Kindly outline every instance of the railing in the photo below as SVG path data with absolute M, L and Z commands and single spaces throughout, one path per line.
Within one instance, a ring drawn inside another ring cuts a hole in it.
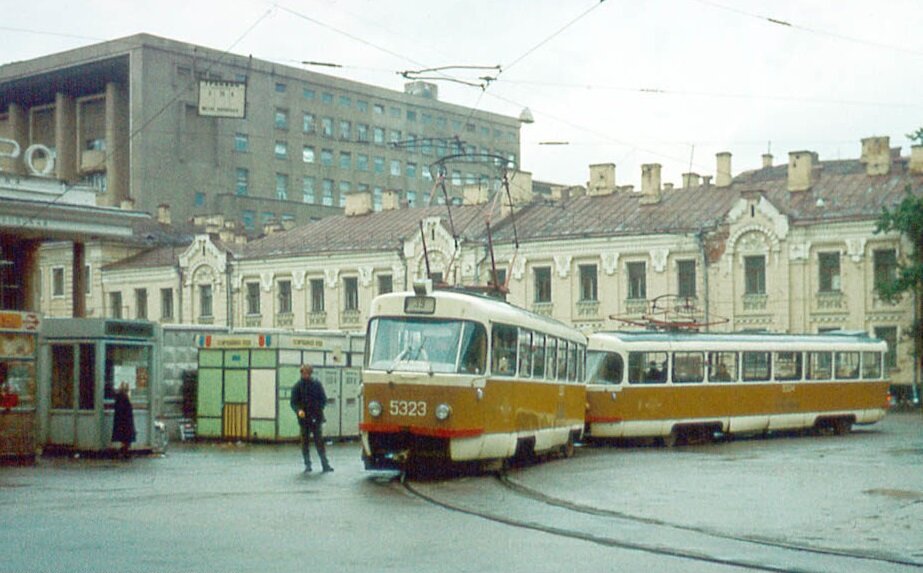
M 361 312 L 357 309 L 351 309 L 342 311 L 340 321 L 341 326 L 358 326 L 360 323 Z
M 244 317 L 244 326 L 249 327 L 260 327 L 262 324 L 262 315 L 248 315 Z
M 553 312 L 553 303 L 549 302 L 538 302 L 533 304 L 531 309 L 534 313 L 546 316 L 552 316 Z
M 624 303 L 625 313 L 628 314 L 642 314 L 648 311 L 648 303 L 647 299 L 626 299 Z
M 280 313 L 276 314 L 275 319 L 275 327 L 292 327 L 294 320 L 294 315 L 290 312 L 285 313 Z
M 576 304 L 576 314 L 578 318 L 595 318 L 599 317 L 599 313 L 600 305 L 599 301 L 591 300 L 586 301 L 578 301 Z
M 309 312 L 307 316 L 307 322 L 309 326 L 316 327 L 325 327 L 327 322 L 327 315 L 325 311 L 319 311 L 315 312 Z
M 754 311 L 761 311 L 766 310 L 768 301 L 768 295 L 764 294 L 747 294 L 742 297 L 743 312 Z

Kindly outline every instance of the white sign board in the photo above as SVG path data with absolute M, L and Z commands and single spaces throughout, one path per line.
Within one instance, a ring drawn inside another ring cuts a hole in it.
M 213 81 L 201 80 L 199 85 L 198 112 L 200 116 L 235 118 L 244 118 L 246 111 L 246 84 L 237 82 Z

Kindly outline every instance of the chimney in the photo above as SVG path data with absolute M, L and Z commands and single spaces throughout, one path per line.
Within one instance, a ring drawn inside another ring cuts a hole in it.
M 510 189 L 510 194 L 512 199 L 513 207 L 517 208 L 532 201 L 533 192 L 532 189 L 532 172 L 516 171 L 509 181 Z M 509 214 L 510 210 L 509 200 L 505 199 L 501 199 L 501 215 L 505 216 Z
M 372 211 L 372 197 L 370 193 L 366 192 L 356 192 L 346 195 L 346 200 L 344 214 L 348 217 L 366 215 Z
M 590 179 L 587 186 L 589 196 L 599 196 L 612 194 L 616 190 L 615 179 L 615 163 L 607 163 L 605 164 L 598 164 L 590 165 Z
M 889 139 L 888 135 L 880 137 L 871 137 L 862 139 L 862 153 L 860 161 L 866 165 L 866 172 L 868 176 L 881 175 L 885 175 L 889 173 L 891 160 L 890 156 Z
M 790 192 L 808 191 L 812 185 L 812 176 L 815 154 L 809 151 L 797 151 L 789 153 L 788 174 L 788 178 L 787 187 Z
M 731 152 L 720 152 L 716 154 L 717 166 L 715 181 L 716 187 L 721 188 L 725 188 L 730 186 L 732 181 L 731 170 Z
M 294 228 L 296 224 L 295 220 L 291 218 L 284 218 L 281 223 L 283 231 L 288 231 Z
M 769 168 L 773 166 L 773 155 L 770 153 L 764 153 L 762 156 L 762 168 Z
M 157 220 L 159 224 L 166 225 L 171 225 L 171 216 L 170 207 L 167 203 L 158 205 Z
M 224 226 L 224 219 L 223 215 L 217 214 L 219 215 L 210 215 L 206 217 L 204 226 L 206 233 L 211 234 L 218 234 Z
M 642 191 L 641 204 L 646 205 L 659 203 L 661 199 L 661 164 L 642 164 Z
M 697 187 L 700 185 L 700 179 L 698 174 L 692 172 L 682 173 L 682 187 L 685 189 L 689 189 Z
M 702 178 L 702 186 L 707 187 L 711 185 L 712 176 L 708 175 L 703 175 Z
M 911 153 L 909 167 L 911 174 L 918 175 L 923 174 L 923 144 L 919 144 L 911 146 Z
M 487 204 L 489 192 L 487 186 L 478 184 L 470 184 L 463 187 L 463 204 L 468 205 L 478 205 Z
M 396 210 L 400 208 L 400 195 L 399 191 L 393 190 L 387 190 L 382 193 L 381 206 L 381 210 L 384 211 Z
M 282 231 L 282 227 L 281 223 L 277 220 L 273 219 L 264 224 L 263 229 L 263 234 L 266 236 Z
M 674 187 L 674 184 L 672 183 L 664 183 L 663 186 L 663 190 L 666 191 L 672 191 Z

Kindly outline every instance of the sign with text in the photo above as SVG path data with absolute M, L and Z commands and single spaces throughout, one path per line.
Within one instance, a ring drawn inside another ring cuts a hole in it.
M 202 80 L 199 85 L 198 112 L 200 116 L 234 118 L 243 119 L 246 114 L 246 83 Z

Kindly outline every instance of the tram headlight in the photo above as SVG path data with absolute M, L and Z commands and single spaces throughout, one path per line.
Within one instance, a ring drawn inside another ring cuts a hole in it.
M 368 410 L 369 414 L 373 417 L 379 417 L 382 412 L 382 407 L 380 402 L 374 400 L 369 402 L 368 406 Z
M 437 406 L 435 410 L 435 416 L 438 420 L 443 421 L 449 418 L 452 410 L 450 406 L 447 404 L 442 403 Z

